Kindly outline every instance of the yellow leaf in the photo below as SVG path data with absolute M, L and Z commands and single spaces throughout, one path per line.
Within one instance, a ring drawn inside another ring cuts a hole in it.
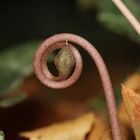
M 104 129 L 105 131 L 106 126 L 104 121 L 100 116 L 98 119 L 97 117 L 93 128 L 92 129 L 92 130 L 89 135 L 87 139 L 88 140 L 99 140 L 99 139 L 103 133 Z
M 20 133 L 20 136 L 27 138 L 29 138 L 31 140 L 85 140 L 85 138 L 87 134 L 91 129 L 95 121 L 95 117 L 93 113 L 88 113 L 76 119 L 65 122 L 52 125 L 48 127 L 41 128 L 33 131 L 24 132 Z

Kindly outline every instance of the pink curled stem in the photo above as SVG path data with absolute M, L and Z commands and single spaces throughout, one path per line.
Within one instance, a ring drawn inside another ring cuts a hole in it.
M 49 79 L 47 75 L 45 73 L 43 74 L 42 68 L 45 69 L 44 64 L 47 62 L 45 61 L 44 63 L 44 58 L 47 58 L 45 54 L 44 56 L 44 51 L 47 55 L 49 53 L 47 49 L 55 44 L 59 42 L 66 41 L 68 41 L 76 44 L 80 46 L 86 50 L 88 52 L 95 63 L 99 72 L 99 73 L 102 83 L 107 104 L 107 106 L 109 113 L 111 127 L 113 140 L 121 140 L 120 128 L 119 123 L 115 98 L 112 86 L 109 74 L 103 59 L 99 53 L 93 45 L 83 38 L 77 35 L 65 33 L 61 34 L 57 34 L 45 40 L 44 42 L 39 48 L 35 56 L 34 64 L 35 72 L 36 75 L 41 82 L 46 85 L 53 88 L 63 88 L 67 87 L 71 85 L 78 79 L 80 74 L 82 70 L 82 61 L 80 56 L 79 55 L 78 51 L 73 48 L 73 46 L 72 45 L 71 49 L 74 55 L 76 63 L 76 65 L 74 73 L 71 77 L 66 80 L 62 81 L 53 81 L 53 79 Z M 43 68 L 42 66 L 43 64 Z

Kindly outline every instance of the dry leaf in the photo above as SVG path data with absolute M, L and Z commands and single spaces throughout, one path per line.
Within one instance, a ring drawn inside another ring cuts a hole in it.
M 127 140 L 131 138 L 132 136 L 130 122 L 130 120 L 128 116 L 127 112 L 123 103 L 121 103 L 121 105 L 119 107 L 118 111 L 119 119 L 120 123 L 121 133 L 122 140 Z M 111 129 L 108 125 L 107 127 L 107 124 L 104 123 L 106 122 L 102 123 L 102 130 L 101 128 L 99 129 L 103 132 L 102 133 L 99 138 L 98 140 L 112 140 Z
M 127 81 L 125 82 L 125 86 L 126 86 L 135 91 L 136 92 L 140 93 L 140 74 L 136 73 L 132 74 L 132 75 L 128 77 Z
M 112 140 L 112 138 L 111 129 L 108 127 L 106 127 L 102 133 L 101 137 L 97 140 Z M 125 127 L 121 125 L 120 127 L 121 129 L 121 136 L 122 140 L 128 140 L 129 139 L 131 134 L 129 132 Z
M 87 134 L 91 129 L 95 121 L 95 117 L 93 113 L 88 113 L 76 119 L 69 121 L 52 125 L 48 127 L 42 128 L 32 131 L 24 132 L 20 133 L 20 136 L 22 136 L 31 140 L 85 140 L 85 138 Z
M 124 103 L 122 102 L 119 107 L 118 110 L 119 120 L 122 126 L 123 125 L 125 127 L 127 128 L 125 129 L 129 129 L 131 126 L 130 120 L 128 116 L 128 114 L 125 107 Z
M 105 131 L 106 126 L 104 121 L 101 117 L 97 117 L 95 121 L 95 123 L 92 129 L 92 130 L 89 135 L 87 139 L 88 140 L 99 140 L 99 139 L 103 133 L 104 129 Z
M 133 129 L 135 133 L 136 139 L 139 140 L 140 140 L 140 95 L 136 93 L 132 90 L 128 88 L 127 87 L 122 85 L 122 91 L 123 99 L 126 109 L 128 113 L 128 115 L 131 121 Z
M 103 132 L 100 138 L 98 139 L 101 140 L 112 140 L 111 131 L 109 127 L 106 127 L 106 128 Z

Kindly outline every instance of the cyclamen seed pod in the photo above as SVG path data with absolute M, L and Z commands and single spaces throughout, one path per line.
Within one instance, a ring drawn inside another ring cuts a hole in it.
M 64 80 L 69 77 L 69 76 L 71 72 L 74 67 L 75 63 L 75 59 L 73 53 L 70 49 L 70 44 L 66 44 L 58 53 L 55 58 L 55 65 L 58 71 L 59 75 L 57 78 L 58 81 L 60 81 Z
M 85 49 L 91 57 L 95 63 L 99 72 L 103 87 L 109 113 L 113 140 L 121 140 L 120 129 L 118 120 L 118 116 L 116 107 L 116 103 L 112 86 L 108 72 L 108 71 L 104 62 L 101 56 L 93 45 L 83 38 L 77 35 L 67 33 L 63 33 L 61 34 L 57 34 L 45 40 L 38 49 L 35 56 L 34 63 L 34 70 L 37 77 L 43 84 L 49 87 L 57 89 L 65 88 L 72 85 L 79 77 L 81 73 L 83 65 L 82 63 L 82 59 L 77 49 L 72 45 L 71 44 L 72 43 L 76 44 Z M 68 78 L 61 81 L 58 80 L 58 77 L 53 76 L 49 71 L 47 66 L 46 63 L 49 54 L 55 49 L 62 48 L 64 47 L 64 42 L 67 41 L 71 43 L 69 47 L 73 54 L 75 61 L 75 68 L 72 74 Z

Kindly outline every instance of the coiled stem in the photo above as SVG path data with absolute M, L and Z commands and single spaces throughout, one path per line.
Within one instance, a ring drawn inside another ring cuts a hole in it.
M 64 41 L 68 41 L 72 43 L 74 43 L 80 46 L 86 50 L 90 55 L 95 63 L 99 72 L 103 87 L 109 113 L 113 140 L 121 140 L 120 129 L 118 120 L 118 116 L 117 112 L 116 103 L 113 91 L 112 86 L 108 72 L 105 64 L 102 58 L 96 49 L 93 45 L 83 38 L 77 35 L 65 33 L 61 34 L 57 34 L 45 40 L 41 45 L 37 51 L 34 61 L 34 67 L 35 73 L 38 79 L 45 85 L 52 88 L 58 89 L 65 88 L 72 85 L 79 77 L 81 73 L 82 69 L 82 59 L 78 51 L 74 46 L 70 44 L 70 49 L 72 52 L 74 56 L 75 60 L 75 67 L 74 71 L 72 75 L 66 79 L 62 81 L 56 80 L 56 77 L 55 77 L 50 73 L 46 64 L 46 63 L 48 56 L 54 49 L 61 48 L 64 46 Z

